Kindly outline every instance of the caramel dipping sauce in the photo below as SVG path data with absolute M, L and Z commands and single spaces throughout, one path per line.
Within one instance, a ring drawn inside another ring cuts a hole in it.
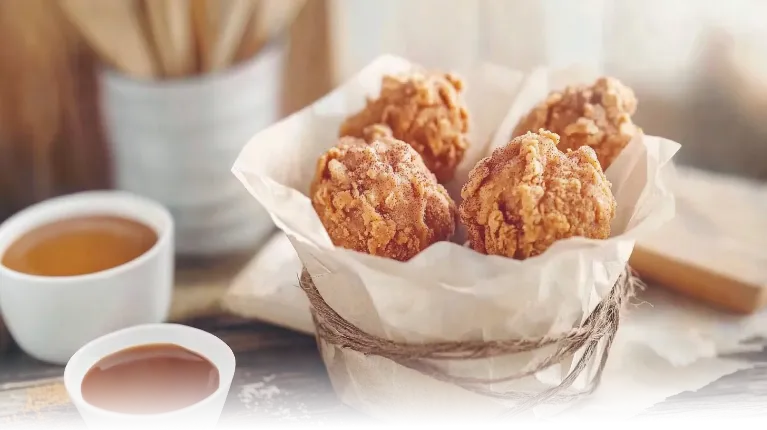
M 83 399 L 91 405 L 114 412 L 129 414 L 154 414 L 174 411 L 193 405 L 212 395 L 219 387 L 219 372 L 215 365 L 200 355 L 175 344 L 150 344 L 125 349 L 104 358 L 91 367 L 82 381 L 81 390 Z
M 11 244 L 2 257 L 1 264 L 12 270 L 31 275 L 54 277 L 61 276 L 76 276 L 94 273 L 106 270 L 122 265 L 135 259 L 151 249 L 158 240 L 158 235 L 153 229 L 137 221 L 117 216 L 103 215 L 96 215 L 69 218 L 49 223 L 28 232 Z

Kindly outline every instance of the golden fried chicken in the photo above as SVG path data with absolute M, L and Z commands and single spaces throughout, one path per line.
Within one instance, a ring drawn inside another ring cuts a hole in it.
M 368 142 L 360 138 L 342 137 L 336 146 L 327 151 L 318 161 L 316 173 L 310 189 L 310 196 L 314 208 L 335 245 L 357 251 L 404 261 L 408 260 L 435 242 L 449 240 L 455 231 L 457 216 L 456 206 L 442 185 L 438 184 L 434 175 L 427 169 L 418 153 L 406 143 L 387 136 L 379 136 Z
M 557 91 L 550 93 L 544 101 L 533 108 L 519 123 L 515 129 L 512 137 L 520 136 L 530 131 L 534 132 L 542 128 L 549 130 L 560 135 L 559 149 L 565 151 L 569 149 L 575 150 L 582 146 L 589 146 L 595 151 L 601 166 L 606 170 L 639 129 L 632 121 L 631 116 L 636 112 L 637 100 L 632 89 L 622 84 L 619 80 L 609 77 L 601 77 L 591 86 L 569 86 L 562 92 Z
M 402 75 L 384 76 L 379 97 L 368 101 L 364 109 L 346 119 L 340 128 L 339 135 L 365 138 L 364 131 L 368 126 L 379 124 L 390 128 L 392 136 L 411 145 L 422 157 L 426 165 L 443 184 L 454 177 L 456 167 L 462 159 L 468 146 L 467 133 L 469 125 L 468 113 L 460 97 L 464 83 L 454 74 L 434 73 L 411 73 Z
M 515 138 L 506 146 L 495 150 L 492 155 L 481 160 L 472 170 L 468 181 L 461 190 L 463 199 L 459 211 L 461 220 L 466 227 L 471 247 L 479 252 L 519 259 L 525 259 L 542 253 L 558 240 L 576 236 L 598 239 L 609 238 L 610 224 L 615 214 L 616 202 L 611 192 L 609 183 L 602 170 L 592 149 L 586 145 L 565 154 L 557 148 L 560 136 L 542 129 L 537 133 L 528 133 Z

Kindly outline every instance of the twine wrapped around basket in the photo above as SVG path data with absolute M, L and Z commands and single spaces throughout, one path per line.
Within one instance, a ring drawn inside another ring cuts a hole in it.
M 596 307 L 582 324 L 561 335 L 491 341 L 440 342 L 412 344 L 396 342 L 366 333 L 338 314 L 323 298 L 306 269 L 302 271 L 299 283 L 309 300 L 320 349 L 323 341 L 338 347 L 351 349 L 366 355 L 377 355 L 436 379 L 457 385 L 467 390 L 498 399 L 516 401 L 514 405 L 509 407 L 505 415 L 514 415 L 546 402 L 558 403 L 570 401 L 589 395 L 599 386 L 602 372 L 607 362 L 611 346 L 618 329 L 623 306 L 643 284 L 628 265 L 610 292 Z M 533 351 L 555 344 L 554 352 L 522 371 L 495 378 L 475 378 L 454 376 L 434 364 L 440 361 L 481 359 Z M 538 393 L 500 392 L 490 389 L 488 385 L 524 378 L 559 363 L 581 349 L 585 349 L 577 363 L 559 385 Z M 570 394 L 565 393 L 590 362 L 598 362 L 596 373 L 585 390 Z M 600 354 L 598 345 L 604 338 L 605 345 Z

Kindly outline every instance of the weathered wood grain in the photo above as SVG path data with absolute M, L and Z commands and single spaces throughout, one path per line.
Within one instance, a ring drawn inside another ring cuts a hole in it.
M 761 364 L 756 367 L 726 376 L 695 392 L 686 392 L 672 397 L 661 403 L 654 406 L 642 414 L 642 418 L 651 418 L 662 415 L 679 417 L 694 414 L 696 420 L 709 418 L 716 419 L 736 419 L 760 417 L 767 417 L 767 350 L 743 357 Z
M 367 426 L 385 424 L 343 405 L 339 402 L 328 379 L 313 338 L 268 325 L 232 317 L 210 317 L 197 319 L 186 323 L 214 333 L 232 347 L 237 358 L 237 372 L 219 424 L 220 428 L 265 427 Z M 698 391 L 678 394 L 636 416 L 631 420 L 676 419 L 722 419 L 737 417 L 767 416 L 767 366 L 739 372 L 725 377 Z M 0 369 L 0 417 L 12 415 L 23 406 L 26 387 L 52 382 L 62 375 L 63 368 L 34 361 L 13 347 Z M 49 428 L 65 424 L 83 428 L 84 423 L 72 405 L 42 410 L 43 423 L 34 417 L 18 417 L 17 423 L 5 424 L 0 418 L 0 429 L 30 429 Z M 767 365 L 767 352 L 750 354 L 747 358 Z M 243 394 L 252 394 L 260 390 L 263 396 L 243 403 Z

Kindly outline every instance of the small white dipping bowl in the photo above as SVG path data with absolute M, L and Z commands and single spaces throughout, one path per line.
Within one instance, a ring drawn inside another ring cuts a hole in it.
M 95 191 L 72 194 L 47 200 L 20 211 L 0 225 L 0 262 L 4 253 L 18 238 L 40 226 L 72 217 L 105 215 L 121 216 L 144 223 L 157 233 L 158 241 L 151 249 L 132 261 L 110 269 L 86 275 L 54 277 L 29 275 L 12 270 L 0 264 L 0 311 L 12 336 L 24 351 L 39 360 L 64 365 L 75 352 L 89 341 L 116 330 L 140 324 L 164 322 L 169 314 L 173 289 L 174 261 L 173 220 L 168 210 L 158 203 L 129 193 L 117 191 Z
M 88 427 L 95 430 L 120 428 L 141 429 L 168 429 L 173 428 L 214 429 L 220 417 L 233 379 L 236 364 L 234 354 L 227 344 L 217 337 L 207 332 L 187 326 L 176 324 L 147 324 L 120 330 L 97 339 L 84 346 L 72 356 L 65 368 L 64 383 L 69 396 Z M 136 415 L 113 412 L 99 408 L 88 403 L 83 399 L 81 388 L 84 377 L 96 363 L 107 356 L 131 347 L 158 343 L 163 344 L 175 344 L 201 355 L 218 368 L 220 385 L 213 394 L 197 403 L 182 409 L 158 414 Z

